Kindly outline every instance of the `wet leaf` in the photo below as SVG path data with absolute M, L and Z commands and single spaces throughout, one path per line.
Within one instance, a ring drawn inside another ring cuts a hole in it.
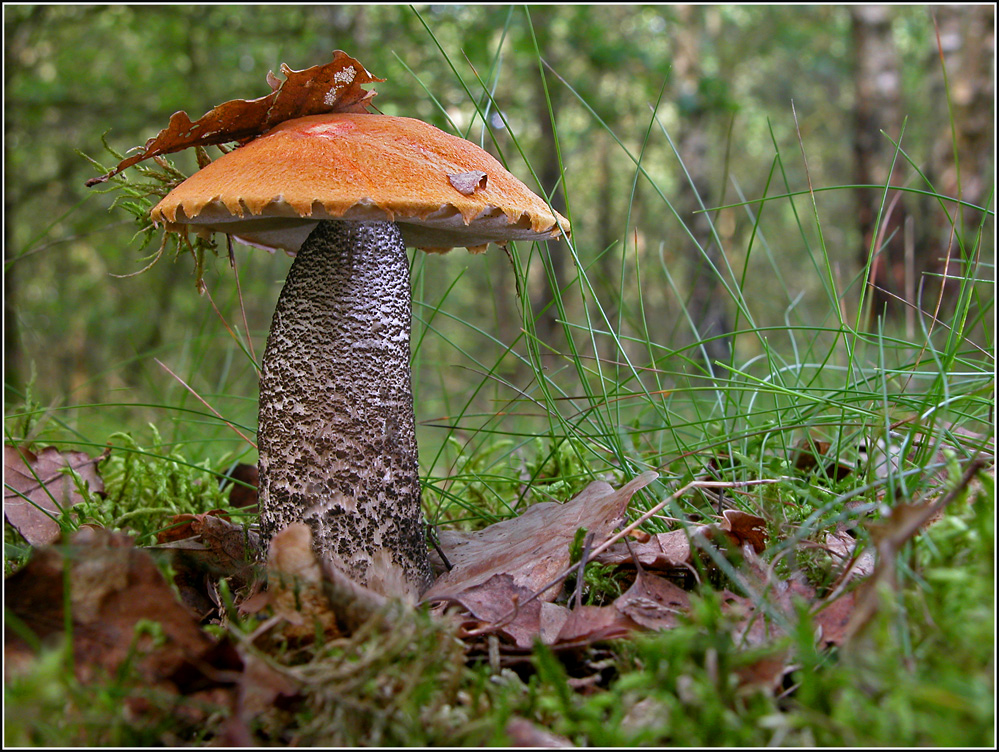
M 80 475 L 92 492 L 103 493 L 103 483 L 95 466 L 105 455 L 95 458 L 81 452 L 61 452 L 54 447 L 46 447 L 36 454 L 27 449 L 4 445 L 4 512 L 7 519 L 33 547 L 52 544 L 59 537 L 60 529 L 57 521 L 62 511 L 84 500 L 77 490 L 73 478 L 64 471 L 70 467 Z
M 331 63 L 297 71 L 283 64 L 280 71 L 286 78 L 283 82 L 270 72 L 267 80 L 272 89 L 271 94 L 252 100 L 232 100 L 217 106 L 193 123 L 185 111 L 175 112 L 165 129 L 145 143 L 139 152 L 123 160 L 106 175 L 86 181 L 88 187 L 101 183 L 143 160 L 197 146 L 217 145 L 232 142 L 246 143 L 286 120 L 311 115 L 329 113 L 365 113 L 374 92 L 363 90 L 362 85 L 383 81 L 370 75 L 358 61 L 341 51 L 336 50 Z

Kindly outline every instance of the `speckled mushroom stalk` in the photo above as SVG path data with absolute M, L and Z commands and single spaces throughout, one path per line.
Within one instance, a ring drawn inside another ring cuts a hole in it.
M 411 118 L 341 113 L 291 119 L 211 163 L 179 185 L 152 210 L 153 219 L 176 231 L 224 232 L 247 244 L 298 253 L 276 308 L 263 362 L 258 433 L 261 524 L 264 545 L 287 524 L 304 519 L 312 528 L 316 553 L 383 595 L 419 594 L 431 581 L 422 521 L 410 373 L 410 293 L 406 247 L 438 252 L 463 246 L 474 252 L 512 240 L 543 241 L 568 231 L 568 224 L 482 148 Z
M 262 364 L 258 436 L 262 535 L 266 540 L 292 522 L 304 519 L 312 528 L 317 547 L 360 583 L 383 577 L 397 568 L 411 588 L 421 591 L 431 584 L 431 573 L 422 517 L 410 365 L 411 298 L 408 258 L 399 228 L 391 222 L 351 222 L 328 220 L 319 223 L 298 252 L 276 306 Z

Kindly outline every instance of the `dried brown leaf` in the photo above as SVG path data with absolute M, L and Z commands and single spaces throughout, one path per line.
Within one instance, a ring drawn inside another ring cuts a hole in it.
M 322 589 L 323 571 L 314 553 L 311 531 L 305 524 L 293 524 L 276 534 L 271 541 L 268 557 L 268 590 L 269 602 L 276 615 L 283 617 L 288 623 L 283 632 L 288 640 L 307 642 L 313 639 L 317 632 L 331 638 L 340 634 L 335 615 Z
M 640 628 L 635 621 L 613 606 L 582 606 L 571 611 L 552 646 L 566 648 L 583 646 L 597 642 L 621 638 Z
M 824 645 L 840 645 L 847 639 L 848 633 L 847 629 L 856 605 L 856 591 L 843 594 L 830 603 L 822 605 L 813 615 L 813 625 L 821 631 L 821 640 Z
M 67 546 L 38 548 L 29 562 L 5 582 L 6 607 L 46 645 L 64 631 L 64 597 L 68 593 L 71 612 L 73 652 L 77 677 L 86 682 L 103 675 L 113 675 L 126 660 L 134 661 L 138 674 L 151 683 L 164 681 L 186 662 L 198 663 L 214 643 L 201 631 L 189 613 L 175 598 L 172 590 L 147 552 L 135 549 L 129 536 L 89 527 L 72 535 Z M 136 638 L 136 626 L 141 620 L 160 624 L 162 643 L 148 633 Z M 24 648 L 22 638 L 8 627 L 5 631 L 5 650 Z M 68 574 L 68 588 L 63 578 Z
M 632 551 L 642 566 L 653 570 L 662 571 L 685 569 L 691 558 L 689 540 L 685 531 L 676 530 L 652 535 L 644 542 L 639 541 L 630 543 L 630 547 L 623 541 L 619 541 L 591 560 L 595 563 L 616 565 L 633 563 Z
M 542 602 L 540 613 L 540 636 L 543 643 L 547 645 L 551 645 L 556 641 L 561 630 L 568 618 L 571 612 L 567 607 L 557 604 L 549 602 Z
M 272 708 L 277 700 L 282 697 L 295 697 L 299 692 L 299 687 L 286 673 L 280 672 L 252 651 L 245 651 L 243 657 L 244 667 L 239 679 L 235 716 L 249 726 L 257 715 Z
M 851 579 L 867 577 L 874 572 L 875 558 L 873 550 L 867 548 L 857 554 L 857 539 L 843 530 L 835 530 L 826 534 L 824 547 L 835 559 L 841 565 L 837 568 L 841 573 L 838 578 L 838 582 L 845 582 Z
M 507 723 L 505 730 L 512 747 L 553 747 L 553 748 L 574 746 L 569 740 L 537 725 L 526 719 L 515 715 Z
M 477 191 L 485 189 L 487 184 L 487 173 L 480 171 L 472 171 L 458 174 L 449 174 L 448 179 L 451 185 L 462 194 L 467 196 L 472 195 Z
M 621 520 L 632 495 L 659 476 L 649 471 L 617 490 L 604 482 L 593 482 L 568 503 L 542 502 L 531 507 L 518 517 L 497 523 L 477 532 L 454 537 L 442 532 L 440 538 L 441 546 L 453 568 L 440 577 L 423 596 L 423 601 L 453 600 L 464 590 L 484 583 L 497 574 L 510 574 L 516 585 L 535 592 L 545 587 L 569 566 L 569 546 L 578 528 L 584 527 L 599 541 L 605 540 Z M 540 597 L 544 600 L 553 600 L 557 594 L 557 588 L 552 588 Z
M 652 630 L 670 629 L 677 625 L 680 615 L 688 611 L 690 606 L 689 597 L 685 591 L 674 583 L 644 571 L 638 571 L 634 583 L 627 591 L 614 601 L 614 607 L 643 627 Z
M 738 688 L 742 690 L 760 688 L 772 691 L 778 687 L 784 675 L 788 671 L 787 656 L 786 651 L 781 651 L 775 654 L 759 657 L 751 662 L 734 668 L 738 681 Z
M 814 471 L 821 465 L 824 473 L 834 480 L 839 481 L 844 479 L 856 469 L 851 464 L 841 461 L 828 462 L 826 458 L 832 446 L 830 442 L 805 438 L 800 441 L 795 449 L 792 460 L 795 468 L 806 473 Z
M 336 50 L 331 63 L 297 71 L 283 64 L 280 72 L 286 76 L 284 82 L 269 72 L 268 82 L 272 89 L 271 94 L 252 100 L 232 100 L 219 105 L 192 123 L 186 112 L 180 111 L 171 116 L 168 126 L 145 144 L 139 152 L 123 160 L 106 175 L 86 181 L 88 187 L 101 183 L 143 160 L 197 146 L 217 145 L 235 141 L 244 143 L 262 134 L 285 120 L 323 113 L 364 113 L 375 93 L 364 90 L 362 85 L 384 81 L 370 75 L 358 61 L 341 51 Z
M 482 623 L 476 628 L 495 626 L 495 630 L 512 640 L 517 647 L 530 648 L 542 632 L 541 616 L 542 602 L 537 599 L 531 599 L 532 591 L 514 583 L 512 576 L 505 574 L 496 574 L 483 584 L 466 589 L 454 599 Z M 521 608 L 520 601 L 526 602 Z
M 192 526 L 193 522 L 203 515 L 184 513 L 173 516 L 168 526 L 156 533 L 157 543 L 161 544 L 188 539 L 197 535 Z M 221 509 L 215 509 L 203 514 L 214 515 L 228 521 L 230 519 L 228 513 Z
M 238 585 L 248 583 L 253 578 L 253 566 L 260 547 L 258 534 L 244 527 L 228 521 L 226 513 L 216 514 L 217 510 L 195 516 L 191 523 L 191 529 L 211 551 L 212 571 L 234 579 Z
M 727 533 L 739 549 L 746 543 L 752 545 L 754 551 L 758 554 L 762 553 L 766 548 L 766 522 L 763 518 L 733 509 L 728 509 L 723 512 L 723 519 L 720 524 L 721 529 Z
M 54 447 L 46 447 L 36 454 L 27 449 L 4 445 L 4 515 L 32 547 L 51 544 L 59 537 L 60 529 L 57 519 L 63 510 L 70 508 L 84 499 L 77 490 L 74 481 L 64 470 L 70 468 L 80 475 L 92 492 L 103 493 L 103 482 L 95 467 L 104 455 L 94 458 L 82 452 L 61 452 Z

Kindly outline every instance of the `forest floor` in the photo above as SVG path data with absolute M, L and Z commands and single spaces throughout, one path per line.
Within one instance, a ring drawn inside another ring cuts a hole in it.
M 132 444 L 92 457 L 76 451 L 5 449 L 7 482 L 20 490 L 23 515 L 12 515 L 8 496 L 5 644 L 5 745 L 254 745 L 365 746 L 512 745 L 522 746 L 725 745 L 992 746 L 994 742 L 994 476 L 985 453 L 965 463 L 946 456 L 914 497 L 888 502 L 876 468 L 830 464 L 821 447 L 799 448 L 785 474 L 736 483 L 693 478 L 636 505 L 658 474 L 647 472 L 617 487 L 576 474 L 560 478 L 573 495 L 565 504 L 536 504 L 502 523 L 438 531 L 442 553 L 455 561 L 431 589 L 432 603 L 416 606 L 357 588 L 314 559 L 307 527 L 289 528 L 263 557 L 247 512 L 255 502 L 252 483 L 206 483 L 203 469 L 177 455 L 165 456 Z M 795 483 L 826 485 L 837 512 L 815 523 L 817 509 L 802 510 L 793 525 L 776 511 L 796 503 Z M 705 511 L 662 533 L 632 523 L 675 513 L 677 500 L 701 496 Z M 62 514 L 38 511 L 57 498 L 72 499 Z M 122 511 L 124 499 L 150 499 L 147 509 Z M 744 512 L 746 497 L 767 502 Z

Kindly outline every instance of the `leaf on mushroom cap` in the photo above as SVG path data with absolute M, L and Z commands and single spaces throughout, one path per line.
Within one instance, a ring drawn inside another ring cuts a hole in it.
M 267 79 L 272 89 L 271 94 L 252 100 L 232 100 L 219 105 L 193 123 L 185 111 L 174 112 L 167 127 L 147 142 L 140 152 L 123 160 L 106 175 L 86 181 L 88 187 L 105 182 L 125 169 L 146 159 L 196 146 L 216 145 L 236 141 L 244 143 L 266 132 L 282 121 L 315 114 L 335 112 L 364 113 L 375 92 L 362 89 L 363 84 L 385 81 L 370 75 L 358 61 L 337 49 L 331 63 L 298 71 L 281 64 L 281 72 L 287 77 L 283 82 L 270 72 Z
M 542 240 L 560 236 L 560 226 L 568 233 L 569 224 L 482 148 L 416 119 L 368 114 L 324 114 L 284 121 L 262 136 L 212 162 L 177 187 L 150 212 L 155 222 L 167 222 L 167 230 L 182 231 L 185 225 L 200 225 L 264 248 L 296 252 L 320 220 L 396 221 L 407 246 L 441 252 L 460 245 L 479 252 L 490 242 L 504 244 L 513 239 Z

